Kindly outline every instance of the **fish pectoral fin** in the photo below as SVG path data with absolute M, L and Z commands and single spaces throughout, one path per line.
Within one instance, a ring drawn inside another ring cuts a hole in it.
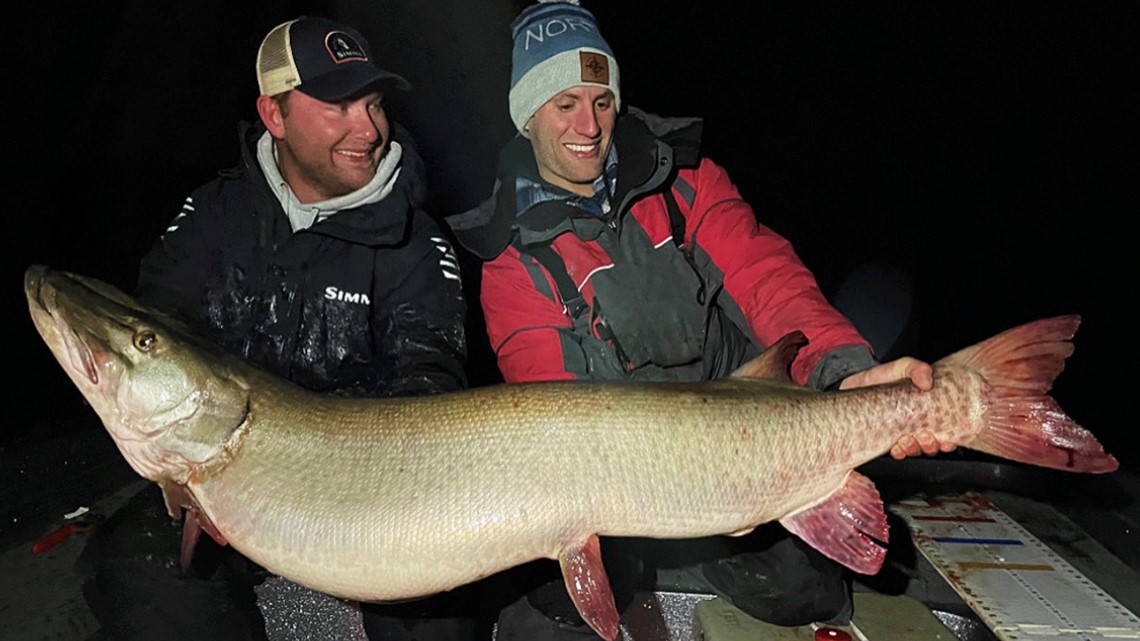
M 191 490 L 185 484 L 170 482 L 160 482 L 166 508 L 171 517 L 175 519 L 183 519 L 180 555 L 180 566 L 184 571 L 189 568 L 195 548 L 203 530 L 207 532 L 215 542 L 222 546 L 228 545 L 228 541 L 200 508 Z M 183 516 L 183 508 L 187 512 Z
M 228 541 L 217 529 L 207 516 L 194 506 L 186 509 L 186 517 L 183 522 L 180 555 L 180 565 L 183 571 L 188 569 L 192 560 L 194 551 L 202 531 L 206 531 L 217 544 L 223 546 L 228 545 Z
M 889 529 L 881 498 L 872 481 L 853 470 L 839 489 L 822 502 L 808 509 L 778 520 L 783 526 L 826 556 L 857 572 L 868 575 L 878 573 L 886 554 L 884 544 L 888 541 Z
M 193 557 L 194 552 L 202 530 L 197 521 L 192 514 L 183 521 L 179 560 L 181 568 L 183 572 L 187 571 L 190 567 Z
M 595 534 L 588 537 L 582 544 L 565 548 L 558 557 L 567 591 L 580 616 L 595 632 L 608 641 L 616 640 L 619 630 L 619 616 L 610 584 L 601 559 L 600 544 L 599 537 Z
M 190 504 L 191 497 L 183 484 L 172 482 L 157 482 L 161 489 L 166 509 L 172 519 L 179 520 L 182 518 L 182 509 L 184 505 Z
M 188 510 L 191 516 L 202 530 L 206 531 L 217 544 L 221 546 L 228 546 L 228 541 L 224 535 L 220 532 L 207 515 L 196 507 Z

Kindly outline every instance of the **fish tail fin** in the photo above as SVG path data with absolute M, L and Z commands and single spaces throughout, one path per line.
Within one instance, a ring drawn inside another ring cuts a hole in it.
M 1080 316 L 1068 315 L 1038 320 L 1015 327 L 949 356 L 934 364 L 936 371 L 941 366 L 965 367 L 978 373 L 986 382 L 984 427 L 980 433 L 959 445 L 1011 460 L 1065 471 L 1094 473 L 1110 472 L 1118 468 L 1117 460 L 1107 453 L 1094 435 L 1067 415 L 1048 393 L 1074 348 L 1070 341 L 1080 324 Z

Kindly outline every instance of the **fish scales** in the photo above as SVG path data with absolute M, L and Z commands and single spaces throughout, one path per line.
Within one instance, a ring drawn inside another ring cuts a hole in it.
M 628 384 L 617 390 L 606 384 L 520 385 L 434 397 L 409 409 L 399 400 L 363 403 L 356 412 L 340 406 L 334 421 L 319 397 L 280 394 L 260 401 L 262 421 L 246 434 L 232 462 L 195 485 L 200 505 L 231 542 L 274 572 L 299 575 L 318 585 L 325 576 L 336 580 L 323 588 L 363 600 L 403 598 L 403 591 L 385 591 L 415 581 L 416 590 L 441 590 L 479 578 L 489 571 L 482 563 L 439 563 L 441 550 L 454 559 L 502 559 L 492 572 L 537 558 L 554 557 L 565 544 L 591 534 L 640 536 L 650 529 L 663 538 L 698 537 L 739 530 L 809 506 L 838 487 L 854 465 L 886 450 L 906 428 L 906 422 L 884 423 L 860 395 L 830 395 L 826 404 L 800 402 L 818 392 L 751 381 L 728 381 L 694 390 L 688 385 Z M 899 416 L 921 414 L 920 406 L 936 406 L 938 394 L 918 395 L 899 385 L 894 396 L 877 395 L 872 402 L 894 407 L 910 404 Z M 423 559 L 423 564 L 400 569 L 403 574 L 387 577 L 385 558 Z M 809 415 L 813 411 L 837 418 L 826 429 L 810 432 L 800 426 L 821 421 Z M 865 450 L 850 447 L 854 434 L 877 434 Z M 806 450 L 820 453 L 805 463 Z

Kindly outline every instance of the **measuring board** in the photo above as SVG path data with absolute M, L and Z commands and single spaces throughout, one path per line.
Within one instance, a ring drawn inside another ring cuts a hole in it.
M 977 615 L 1001 641 L 1092 641 L 1126 639 L 1140 639 L 1140 619 L 979 493 L 969 493 L 944 496 L 916 496 L 892 504 L 890 509 L 907 522 L 915 545 Z

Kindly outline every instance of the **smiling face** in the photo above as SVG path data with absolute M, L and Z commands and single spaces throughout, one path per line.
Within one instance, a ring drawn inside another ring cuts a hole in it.
M 321 101 L 295 90 L 279 99 L 263 96 L 258 101 L 259 114 L 277 143 L 278 165 L 282 175 L 301 203 L 318 202 L 353 192 L 371 181 L 382 157 L 388 148 L 390 126 L 382 105 L 383 93 L 373 92 L 353 99 L 330 103 Z
M 617 115 L 613 93 L 605 87 L 577 86 L 557 94 L 541 106 L 527 123 L 527 132 L 532 145 L 541 177 L 551 184 L 583 196 L 593 196 L 593 183 L 603 172 L 606 155 L 611 143 Z

